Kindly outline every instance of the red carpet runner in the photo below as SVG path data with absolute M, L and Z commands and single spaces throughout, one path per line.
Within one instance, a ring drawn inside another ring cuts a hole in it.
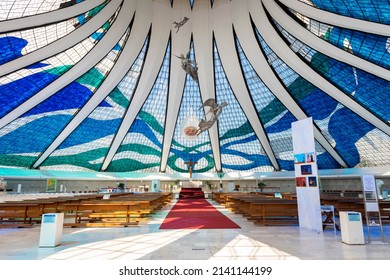
M 237 224 L 232 221 L 219 211 L 206 200 L 204 199 L 179 199 L 177 203 L 173 207 L 166 217 L 163 223 L 161 224 L 160 229 L 213 229 L 236 228 L 240 228 Z

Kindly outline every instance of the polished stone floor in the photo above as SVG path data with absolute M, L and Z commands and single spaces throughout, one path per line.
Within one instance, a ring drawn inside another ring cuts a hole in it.
M 120 228 L 64 228 L 61 245 L 53 248 L 39 248 L 40 226 L 24 229 L 0 229 L 0 260 L 166 260 L 390 260 L 390 226 L 384 226 L 385 243 L 375 233 L 371 231 L 371 242 L 364 245 L 350 245 L 342 242 L 340 232 L 335 233 L 330 227 L 320 234 L 304 230 L 300 230 L 298 226 L 257 226 L 240 215 L 232 213 L 210 201 L 222 212 L 242 227 L 239 229 L 161 230 L 159 226 L 173 204 L 167 207 L 141 223 L 138 227 Z

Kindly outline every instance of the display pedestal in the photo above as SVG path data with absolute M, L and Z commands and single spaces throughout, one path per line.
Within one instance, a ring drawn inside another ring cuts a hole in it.
M 40 236 L 39 247 L 55 247 L 61 244 L 62 235 L 64 218 L 64 213 L 49 213 L 42 215 L 41 229 Z
M 361 215 L 359 212 L 339 212 L 340 218 L 340 222 L 342 242 L 347 244 L 356 245 L 360 245 L 365 244 L 363 229 Z

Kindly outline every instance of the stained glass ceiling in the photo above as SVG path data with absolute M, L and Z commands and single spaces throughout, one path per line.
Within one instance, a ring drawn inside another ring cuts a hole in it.
M 0 168 L 33 169 L 51 171 L 174 173 L 188 172 L 188 161 L 196 162 L 193 168 L 194 173 L 215 172 L 265 172 L 293 170 L 291 123 L 310 116 L 313 120 L 319 170 L 361 167 L 377 167 L 390 166 L 390 3 L 386 0 L 371 1 L 311 0 L 113 0 L 109 1 L 3 0 L 0 7 Z M 185 136 L 184 129 L 189 122 L 196 126 L 208 113 L 201 105 L 210 98 L 227 103 L 214 126 L 195 137 Z M 197 63 L 198 81 L 184 71 L 179 58 L 182 54 Z

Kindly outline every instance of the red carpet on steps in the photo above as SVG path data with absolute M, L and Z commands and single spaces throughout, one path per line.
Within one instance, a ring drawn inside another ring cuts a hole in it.
M 161 223 L 160 229 L 215 229 L 236 228 L 240 228 L 239 226 L 219 211 L 213 206 L 205 199 L 179 199 L 177 203 L 173 207 L 166 217 L 162 224 Z
M 203 188 L 196 188 L 190 187 L 192 188 L 187 188 L 183 187 L 180 192 L 179 194 L 179 198 L 194 199 L 198 199 L 205 198 L 204 193 L 202 189 Z

